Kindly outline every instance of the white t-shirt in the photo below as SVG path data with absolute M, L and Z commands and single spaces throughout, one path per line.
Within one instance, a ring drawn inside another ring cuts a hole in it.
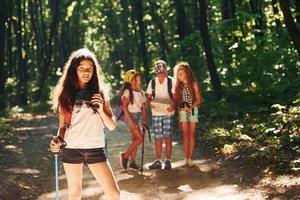
M 128 111 L 132 113 L 142 112 L 142 106 L 146 101 L 146 99 L 144 91 L 133 91 L 133 104 L 130 103 L 130 94 L 128 89 L 126 89 L 123 93 L 122 98 L 125 97 L 127 98 L 129 102 L 128 107 Z
M 168 80 L 166 77 L 161 85 L 157 77 L 155 79 L 155 99 L 151 101 L 166 102 L 170 102 L 172 101 L 170 98 L 168 91 Z M 176 112 L 175 111 L 171 112 L 168 114 L 156 111 L 155 109 L 151 109 L 152 113 L 152 115 L 157 116 L 172 115 Z M 151 80 L 148 85 L 146 92 L 148 94 L 152 95 L 152 89 L 151 84 L 152 86 L 152 80 Z M 174 78 L 168 77 L 172 79 L 172 87 L 171 91 L 173 95 L 175 92 L 175 80 L 173 79 Z
M 102 148 L 105 146 L 104 133 L 103 128 L 104 130 L 104 125 L 99 113 L 94 113 L 94 111 L 91 107 L 87 107 L 85 103 L 81 107 L 74 106 L 71 118 L 71 125 L 66 130 L 64 138 L 67 144 L 66 148 L 70 148 L 74 149 L 77 148 L 81 149 Z M 104 98 L 106 102 L 109 101 L 109 97 L 107 93 L 104 92 Z

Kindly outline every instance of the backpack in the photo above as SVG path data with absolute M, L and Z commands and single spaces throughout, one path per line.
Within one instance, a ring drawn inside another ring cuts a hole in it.
M 121 97 L 123 96 L 119 95 L 118 101 L 115 107 L 114 114 L 115 115 L 117 120 L 124 122 L 125 122 L 125 117 L 124 112 L 122 106 L 122 102 Z M 143 97 L 144 97 L 144 92 L 141 92 Z
M 117 120 L 120 121 L 125 122 L 125 118 L 122 106 L 122 102 L 121 99 L 122 95 L 122 91 L 124 87 L 125 86 L 121 86 L 118 91 L 118 99 L 116 105 L 115 104 L 114 115 L 115 115 Z
M 115 107 L 114 114 L 115 115 L 117 120 L 124 122 L 125 122 L 125 118 L 123 108 L 122 110 L 122 106 L 121 97 L 119 97 L 119 99 Z
M 172 93 L 172 80 L 168 75 L 167 80 L 168 93 L 171 100 L 172 98 L 173 100 Z M 152 96 L 153 100 L 155 97 L 155 88 L 156 84 L 155 79 L 154 77 L 151 81 Z

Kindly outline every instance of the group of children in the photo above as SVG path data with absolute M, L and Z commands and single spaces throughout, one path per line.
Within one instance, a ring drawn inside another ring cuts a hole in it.
M 166 149 L 166 158 L 164 164 L 164 169 L 172 169 L 171 159 L 172 143 L 172 138 L 174 123 L 174 118 L 175 110 L 178 110 L 178 114 L 179 124 L 182 131 L 185 162 L 186 166 L 193 166 L 192 157 L 195 145 L 196 126 L 198 122 L 198 109 L 201 104 L 201 96 L 199 84 L 197 82 L 188 63 L 186 62 L 179 62 L 174 68 L 174 72 L 175 80 L 168 75 L 168 68 L 166 62 L 162 60 L 157 60 L 154 65 L 154 68 L 156 76 L 148 83 L 146 93 L 141 89 L 142 83 L 142 79 L 141 74 L 137 71 L 132 69 L 127 71 L 123 77 L 124 85 L 121 91 L 121 102 L 125 117 L 132 135 L 132 142 L 126 152 L 120 152 L 120 164 L 122 168 L 127 169 L 128 167 L 136 169 L 140 167 L 135 163 L 137 148 L 143 141 L 141 127 L 147 126 L 147 118 L 146 107 L 148 104 L 151 109 L 152 119 L 152 129 L 154 133 L 155 141 L 155 147 L 156 159 L 149 167 L 149 169 L 162 169 L 162 145 L 164 140 Z
M 97 181 L 101 184 L 107 199 L 120 200 L 120 192 L 104 150 L 105 145 L 104 126 L 111 130 L 115 128 L 116 122 L 109 101 L 109 97 L 103 81 L 103 74 L 95 55 L 87 49 L 80 49 L 72 53 L 64 67 L 63 73 L 52 93 L 52 109 L 58 113 L 59 125 L 57 136 L 50 143 L 50 148 L 53 153 L 58 153 L 63 163 L 68 185 L 68 200 L 81 199 L 82 187 L 82 175 L 83 165 L 88 166 Z M 132 142 L 127 151 L 120 154 L 121 166 L 126 169 L 128 165 L 132 168 L 139 168 L 135 161 L 138 147 L 143 141 L 141 127 L 147 127 L 147 116 L 146 109 L 148 104 L 151 108 L 152 116 L 152 127 L 155 137 L 156 160 L 148 167 L 152 169 L 162 169 L 162 144 L 164 140 L 166 145 L 166 159 L 164 165 L 164 169 L 172 169 L 171 157 L 174 116 L 175 110 L 178 109 L 180 125 L 183 135 L 184 153 L 186 165 L 191 166 L 195 143 L 196 125 L 198 121 L 198 108 L 201 103 L 201 99 L 199 86 L 193 75 L 188 63 L 184 62 L 179 63 L 174 67 L 175 80 L 168 76 L 167 64 L 160 60 L 155 63 L 156 77 L 149 82 L 146 93 L 141 89 L 142 83 L 141 74 L 135 70 L 128 70 L 123 77 L 124 83 L 121 93 L 121 102 L 123 111 L 132 136 Z

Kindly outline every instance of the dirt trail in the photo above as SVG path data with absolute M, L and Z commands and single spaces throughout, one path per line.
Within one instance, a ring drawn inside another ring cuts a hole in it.
M 173 143 L 172 160 L 174 169 L 153 171 L 145 169 L 143 176 L 137 171 L 120 169 L 118 157 L 120 151 L 124 151 L 127 148 L 130 141 L 130 136 L 126 127 L 122 124 L 118 124 L 117 128 L 112 132 L 107 132 L 109 159 L 119 185 L 121 192 L 121 199 L 140 200 L 162 200 L 166 199 L 205 200 L 235 200 L 284 199 L 298 199 L 297 194 L 281 196 L 289 189 L 285 187 L 299 189 L 299 177 L 278 177 L 275 179 L 262 178 L 258 184 L 251 186 L 246 186 L 229 171 L 220 168 L 222 163 L 208 159 L 199 159 L 195 161 L 195 166 L 190 168 L 183 166 L 183 158 L 181 142 L 178 136 Z M 17 120 L 15 119 L 10 121 L 14 128 L 13 134 L 0 135 L 0 150 L 1 154 L 0 161 L 1 165 L 0 170 L 0 199 L 4 200 L 31 199 L 47 200 L 54 199 L 54 159 L 52 154 L 48 150 L 49 142 L 52 136 L 56 133 L 57 127 L 57 119 L 51 116 L 31 116 L 29 115 Z M 84 170 L 83 193 L 83 199 L 88 200 L 94 200 L 105 199 L 102 190 L 86 167 Z M 146 137 L 145 152 L 145 166 L 149 165 L 154 159 L 154 145 Z M 67 199 L 67 190 L 66 179 L 62 168 L 61 170 L 60 181 L 60 199 L 64 200 Z M 270 188 L 282 189 L 282 192 L 274 191 L 270 191 Z M 195 157 L 200 158 L 199 153 Z

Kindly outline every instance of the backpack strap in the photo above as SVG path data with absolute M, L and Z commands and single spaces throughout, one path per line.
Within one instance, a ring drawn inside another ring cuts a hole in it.
M 171 100 L 172 98 L 173 100 L 172 93 L 172 80 L 168 75 L 167 80 L 168 93 Z M 155 97 L 155 86 L 156 84 L 155 79 L 154 77 L 151 81 L 152 97 L 153 100 Z
M 156 84 L 155 79 L 154 77 L 151 81 L 152 97 L 153 100 L 155 97 L 155 86 Z
M 167 80 L 168 88 L 168 92 L 170 99 L 173 99 L 172 92 L 172 80 L 168 75 Z

